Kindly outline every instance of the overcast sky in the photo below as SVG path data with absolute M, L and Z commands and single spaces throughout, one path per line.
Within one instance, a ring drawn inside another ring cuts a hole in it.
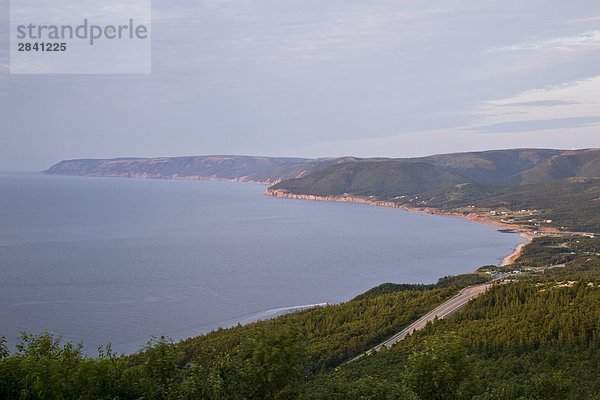
M 0 0 L 1 23 L 0 88 L 0 170 L 41 170 L 62 159 L 229 154 L 319 157 L 348 155 L 401 157 L 447 152 L 516 147 L 574 148 L 600 147 L 600 1 L 500 0 L 495 1 L 269 0 L 153 0 L 152 75 L 111 76 L 9 75 L 7 38 L 8 0 Z

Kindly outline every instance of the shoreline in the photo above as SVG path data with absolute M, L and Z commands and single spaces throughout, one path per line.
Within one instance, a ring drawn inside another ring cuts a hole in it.
M 524 249 L 532 242 L 535 237 L 533 234 L 525 232 L 519 232 L 518 235 L 527 240 L 515 247 L 513 253 L 505 257 L 502 261 L 500 265 L 502 267 L 511 265 L 512 264 L 519 259 L 522 254 Z
M 294 194 L 278 189 L 274 190 L 267 188 L 264 195 L 272 197 L 288 199 L 318 201 L 355 203 L 381 207 L 396 208 L 411 212 L 418 212 L 433 215 L 462 218 L 472 222 L 494 226 L 503 229 L 511 230 L 527 241 L 516 246 L 512 253 L 503 258 L 499 266 L 506 266 L 515 262 L 520 256 L 526 246 L 530 244 L 535 236 L 525 226 L 504 223 L 487 218 L 479 214 L 473 213 L 466 214 L 427 207 L 414 207 L 389 201 L 373 200 L 356 196 L 323 196 L 300 194 Z M 223 178 L 214 176 L 187 176 L 173 175 L 167 176 L 152 174 L 138 174 L 134 173 L 120 174 L 64 174 L 47 171 L 40 171 L 44 175 L 90 177 L 132 179 L 167 180 L 202 181 L 217 182 L 240 183 L 260 185 L 269 187 L 280 182 L 282 180 L 268 181 L 262 181 L 254 180 L 246 176 L 237 178 Z
M 417 212 L 426 214 L 459 218 L 463 218 L 470 222 L 479 223 L 489 225 L 503 229 L 510 229 L 516 234 L 527 240 L 516 246 L 511 254 L 504 257 L 499 266 L 507 266 L 513 264 L 521 255 L 525 247 L 531 243 L 536 236 L 523 226 L 495 221 L 475 213 L 466 214 L 427 207 L 413 207 L 396 203 L 389 201 L 375 200 L 354 196 L 325 196 L 294 194 L 280 190 L 267 189 L 263 195 L 278 198 L 287 199 L 317 201 L 332 202 L 340 202 L 361 204 L 365 204 L 371 206 L 395 208 L 410 212 Z
M 220 182 L 237 183 L 254 184 L 264 186 L 272 186 L 282 181 L 282 179 L 273 180 L 273 181 L 268 180 L 262 181 L 253 179 L 247 176 L 244 176 L 236 178 L 230 178 L 218 177 L 214 175 L 209 176 L 199 175 L 165 175 L 145 173 L 119 173 L 109 174 L 105 173 L 99 174 L 75 174 L 51 172 L 47 171 L 33 171 L 33 173 L 49 176 L 62 176 L 75 177 L 98 178 L 112 178 L 127 179 L 150 180 L 164 180 L 187 181 L 197 181 Z

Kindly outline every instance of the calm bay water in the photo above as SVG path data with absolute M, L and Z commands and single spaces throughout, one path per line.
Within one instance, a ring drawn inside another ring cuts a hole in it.
M 345 301 L 382 282 L 430 283 L 445 275 L 465 273 L 485 264 L 496 264 L 523 240 L 519 236 L 499 233 L 495 228 L 455 218 L 425 215 L 365 205 L 285 200 L 262 196 L 265 186 L 215 182 L 66 177 L 0 173 L 0 332 L 13 344 L 20 331 L 39 332 L 47 329 L 70 341 L 82 342 L 92 355 L 98 345 L 110 342 L 118 352 L 136 352 L 151 335 L 166 335 L 178 340 L 225 326 L 271 316 L 291 307 Z

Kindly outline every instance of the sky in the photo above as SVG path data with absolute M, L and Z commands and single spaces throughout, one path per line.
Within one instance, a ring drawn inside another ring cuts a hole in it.
M 8 0 L 0 1 L 0 149 L 0 170 L 42 170 L 63 159 L 234 154 L 313 157 L 360 156 L 410 157 L 437 153 L 523 147 L 570 149 L 600 147 L 600 1 L 476 0 L 466 1 L 360 0 L 152 0 L 152 74 L 144 75 L 9 75 Z M 67 0 L 37 0 L 41 4 Z

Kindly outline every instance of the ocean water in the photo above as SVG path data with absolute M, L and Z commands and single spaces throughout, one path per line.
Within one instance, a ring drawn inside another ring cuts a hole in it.
M 166 335 L 177 340 L 224 327 L 268 317 L 310 305 L 345 301 L 383 282 L 430 283 L 445 275 L 469 272 L 484 264 L 496 264 L 523 240 L 516 235 L 500 233 L 493 227 L 469 222 L 459 218 L 433 216 L 393 209 L 354 204 L 279 199 L 263 196 L 265 186 L 218 182 L 66 177 L 19 173 L 0 173 L 0 332 L 13 344 L 21 331 L 39 333 L 46 329 L 70 341 L 83 343 L 87 352 L 93 355 L 98 345 L 111 342 L 115 351 L 129 353 L 139 350 L 151 336 Z

